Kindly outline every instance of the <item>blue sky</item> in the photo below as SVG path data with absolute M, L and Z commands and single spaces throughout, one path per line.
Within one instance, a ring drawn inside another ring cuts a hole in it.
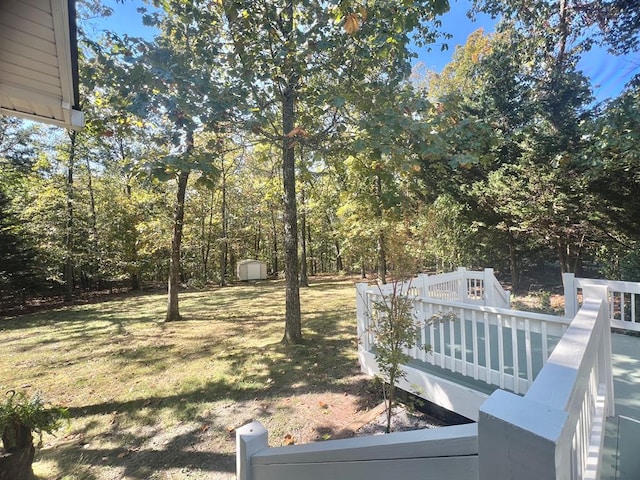
M 579 67 L 591 80 L 596 98 L 600 101 L 617 96 L 623 88 L 626 82 L 635 74 L 640 73 L 640 52 L 622 57 L 617 57 L 610 54 L 604 49 L 596 47 L 582 57 Z M 467 0 L 454 1 L 451 4 L 451 10 L 441 18 L 444 30 L 453 35 L 452 39 L 448 40 L 448 50 L 440 51 L 440 45 L 434 45 L 431 52 L 420 51 L 417 61 L 422 62 L 428 68 L 439 72 L 450 60 L 456 46 L 464 44 L 469 34 L 479 28 L 483 28 L 487 32 L 492 32 L 496 22 L 484 14 L 480 16 L 474 23 L 466 16 L 466 12 L 471 2 Z M 132 36 L 144 36 L 149 37 L 153 35 L 153 29 L 142 26 L 141 16 L 136 9 L 141 6 L 147 6 L 140 0 L 126 0 L 122 3 L 118 3 L 114 0 L 103 0 L 103 4 L 113 8 L 114 12 L 112 17 L 104 21 L 104 27 L 115 31 L 121 34 L 126 33 Z
M 622 57 L 617 57 L 610 54 L 603 48 L 595 46 L 591 51 L 584 54 L 578 66 L 591 81 L 595 97 L 599 101 L 615 97 L 620 93 L 627 82 L 633 75 L 640 73 L 640 52 Z M 452 34 L 453 38 L 448 41 L 449 51 L 439 52 L 437 47 L 431 52 L 421 52 L 419 59 L 426 67 L 439 72 L 450 60 L 456 46 L 466 43 L 468 35 L 479 28 L 484 28 L 485 32 L 493 32 L 496 22 L 486 15 L 480 15 L 474 23 L 465 15 L 471 2 L 467 1 L 452 1 L 450 11 L 441 18 L 444 30 Z

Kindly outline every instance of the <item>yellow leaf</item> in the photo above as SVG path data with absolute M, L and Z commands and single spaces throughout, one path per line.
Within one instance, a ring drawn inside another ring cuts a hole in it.
M 359 19 L 357 15 L 352 13 L 347 16 L 345 20 L 344 28 L 347 34 L 351 35 L 359 30 L 360 26 Z
M 285 136 L 289 138 L 290 138 L 298 136 L 306 137 L 308 135 L 305 129 L 300 127 L 295 127 Z
M 284 438 L 284 445 L 291 445 L 295 444 L 295 440 L 293 436 L 289 434 L 286 434 Z

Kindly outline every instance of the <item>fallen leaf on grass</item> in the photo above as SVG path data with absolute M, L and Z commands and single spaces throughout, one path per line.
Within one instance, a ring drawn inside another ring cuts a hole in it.
M 128 448 L 127 451 L 122 452 L 117 455 L 117 458 L 123 458 L 127 456 L 132 453 L 134 453 L 140 450 L 140 447 L 130 447 L 132 448 Z
M 323 409 L 328 409 L 329 407 L 329 405 L 325 402 L 321 400 L 319 400 L 318 403 L 319 407 Z
M 284 445 L 293 445 L 295 444 L 295 440 L 293 436 L 289 434 L 286 434 L 284 438 Z

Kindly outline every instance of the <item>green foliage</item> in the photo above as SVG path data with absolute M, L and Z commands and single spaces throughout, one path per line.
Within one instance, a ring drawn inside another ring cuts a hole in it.
M 640 253 L 636 248 L 626 254 L 621 260 L 620 264 L 621 274 L 621 280 L 635 282 L 640 282 Z
M 513 284 L 528 267 L 554 256 L 563 270 L 575 270 L 592 262 L 613 276 L 635 278 L 629 253 L 640 241 L 639 165 L 640 136 L 638 83 L 631 83 L 618 99 L 592 108 L 589 85 L 576 66 L 582 52 L 595 42 L 606 42 L 619 51 L 637 48 L 637 17 L 632 0 L 598 2 L 477 0 L 476 9 L 504 17 L 495 35 L 476 30 L 440 74 L 429 72 L 423 88 L 408 79 L 412 41 L 428 44 L 439 36 L 437 15 L 449 9 L 447 1 L 391 2 L 352 2 L 161 1 L 143 12 L 145 24 L 157 27 L 158 35 L 151 42 L 94 30 L 90 17 L 110 13 L 95 0 L 81 4 L 81 85 L 88 128 L 77 136 L 73 191 L 73 226 L 68 233 L 65 137 L 14 119 L 0 121 L 0 185 L 12 208 L 1 208 L 0 222 L 10 223 L 0 249 L 14 252 L 0 262 L 2 288 L 16 293 L 33 280 L 44 293 L 62 284 L 62 265 L 73 254 L 75 283 L 87 288 L 102 288 L 108 282 L 165 282 L 178 174 L 190 171 L 186 192 L 181 284 L 204 284 L 219 276 L 216 253 L 224 244 L 230 266 L 242 257 L 268 259 L 270 271 L 282 273 L 285 232 L 293 232 L 292 204 L 304 204 L 309 271 L 394 270 L 395 236 L 401 235 L 420 269 L 449 270 L 460 265 L 511 270 Z M 288 185 L 299 197 L 285 196 L 282 172 L 284 148 L 296 155 Z M 293 100 L 293 123 L 284 130 L 284 97 Z M 226 188 L 226 221 L 221 221 L 223 175 Z M 67 232 L 74 248 L 66 251 Z
M 413 300 L 408 293 L 408 289 L 403 287 L 403 282 L 397 280 L 391 283 L 391 288 L 389 292 L 380 290 L 380 300 L 372 302 L 372 307 L 370 329 L 375 339 L 374 355 L 381 374 L 386 383 L 383 383 L 383 390 L 387 404 L 387 423 L 386 432 L 390 433 L 392 411 L 396 401 L 396 382 L 406 376 L 406 372 L 401 368 L 412 358 L 405 352 L 417 344 L 422 327 L 415 317 L 413 311 Z
M 51 434 L 63 425 L 63 420 L 68 419 L 68 412 L 64 408 L 48 405 L 38 393 L 29 398 L 24 392 L 17 392 L 12 390 L 7 392 L 4 400 L 0 407 L 0 431 L 2 435 L 5 450 L 10 451 L 23 445 L 18 445 L 20 439 L 17 430 L 22 426 L 39 435 L 39 447 L 42 443 L 42 436 L 44 432 Z
M 413 279 L 419 260 L 415 255 L 407 238 L 408 232 L 397 231 L 388 234 L 389 260 L 393 281 L 388 285 L 378 285 L 380 295 L 372 301 L 372 311 L 368 313 L 370 317 L 370 332 L 374 338 L 374 347 L 373 351 L 379 370 L 384 381 L 383 391 L 387 405 L 387 423 L 386 432 L 390 433 L 392 412 L 396 400 L 396 383 L 407 375 L 402 367 L 411 359 L 407 352 L 419 343 L 422 329 L 435 319 L 420 320 L 416 318 L 414 307 L 414 297 L 411 293 Z M 421 345 L 420 348 L 430 351 L 430 345 Z
M 35 287 L 36 279 L 35 250 L 28 240 L 19 224 L 18 215 L 13 211 L 10 200 L 0 188 L 0 290 L 4 295 L 8 295 L 12 292 L 23 292 L 27 289 L 31 290 Z
M 585 156 L 586 176 L 589 188 L 596 200 L 595 205 L 597 216 L 592 220 L 603 230 L 614 235 L 619 242 L 628 246 L 640 241 L 640 200 L 637 193 L 640 189 L 640 138 L 640 81 L 635 81 L 628 86 L 619 98 L 607 104 L 602 116 L 593 123 L 591 134 L 595 140 L 589 147 Z

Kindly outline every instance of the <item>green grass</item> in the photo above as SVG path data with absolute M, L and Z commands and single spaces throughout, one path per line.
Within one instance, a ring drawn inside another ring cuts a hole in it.
M 185 321 L 164 323 L 166 295 L 140 295 L 0 320 L 2 343 L 0 390 L 40 391 L 50 402 L 68 407 L 72 418 L 69 429 L 48 440 L 50 445 L 37 454 L 36 472 L 41 478 L 80 479 L 127 478 L 226 478 L 233 473 L 233 435 L 229 432 L 249 420 L 260 419 L 276 437 L 304 422 L 306 403 L 315 395 L 358 395 L 365 391 L 357 363 L 355 315 L 355 290 L 351 281 L 343 279 L 325 279 L 301 291 L 305 345 L 287 347 L 280 343 L 284 329 L 284 283 L 264 282 L 203 291 L 180 293 L 180 308 Z

